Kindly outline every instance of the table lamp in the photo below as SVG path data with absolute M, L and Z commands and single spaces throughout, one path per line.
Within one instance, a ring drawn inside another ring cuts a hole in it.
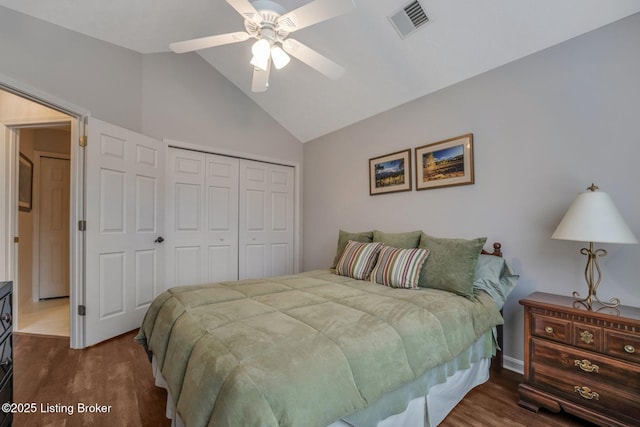
M 552 235 L 552 239 L 589 242 L 589 247 L 581 249 L 580 253 L 587 256 L 587 264 L 584 272 L 588 288 L 588 295 L 584 298 L 580 298 L 579 292 L 573 292 L 573 297 L 591 311 L 594 300 L 606 307 L 617 307 L 621 301 L 617 298 L 612 298 L 607 302 L 602 302 L 597 296 L 597 289 L 601 280 L 601 271 L 596 257 L 608 255 L 605 249 L 594 249 L 594 242 L 605 243 L 638 244 L 638 240 L 626 223 L 607 193 L 598 191 L 598 187 L 593 184 L 584 192 L 579 194 Z

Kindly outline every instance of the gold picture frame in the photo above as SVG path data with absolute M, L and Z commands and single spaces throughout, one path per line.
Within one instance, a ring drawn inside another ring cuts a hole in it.
M 412 190 L 411 169 L 411 149 L 404 150 L 369 159 L 369 169 L 370 195 L 375 195 Z
M 473 134 L 466 134 L 460 136 L 415 148 L 416 190 L 424 190 L 438 188 L 474 184 L 473 139 Z

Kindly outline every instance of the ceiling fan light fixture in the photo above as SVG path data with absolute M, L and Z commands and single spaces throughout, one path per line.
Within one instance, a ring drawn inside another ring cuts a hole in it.
M 281 69 L 285 67 L 290 61 L 290 57 L 279 45 L 274 45 L 271 49 L 271 58 L 276 69 Z
M 271 46 L 268 40 L 264 39 L 260 39 L 254 43 L 251 50 L 253 55 L 256 57 L 264 58 L 268 58 L 270 54 Z
M 261 39 L 252 45 L 252 52 L 253 56 L 250 62 L 250 64 L 266 72 L 271 51 L 271 46 L 268 40 L 264 39 Z
M 254 55 L 251 60 L 250 64 L 257 68 L 261 69 L 262 71 L 266 71 L 268 66 L 269 56 L 265 57 L 262 57 Z

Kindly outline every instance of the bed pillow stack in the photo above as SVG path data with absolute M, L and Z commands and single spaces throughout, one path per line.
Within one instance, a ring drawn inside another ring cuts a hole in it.
M 421 231 L 416 231 L 404 233 L 385 233 L 380 231 L 352 233 L 340 230 L 337 252 L 335 262 L 336 273 L 342 275 L 362 280 L 367 280 L 387 286 L 402 288 L 417 288 L 420 271 L 429 254 L 428 250 L 418 248 Z M 351 241 L 352 237 L 363 240 L 363 242 Z
M 474 289 L 481 289 L 486 292 L 499 293 L 508 292 L 518 278 L 497 256 L 495 261 L 483 259 L 478 265 L 479 257 L 487 238 L 465 239 L 437 238 L 418 230 L 404 233 L 387 233 L 377 230 L 353 233 L 340 230 L 337 251 L 333 266 L 338 274 L 393 287 L 412 288 L 422 287 L 445 290 L 472 299 L 474 295 Z M 477 267 L 486 272 L 495 272 L 491 276 L 477 271 Z

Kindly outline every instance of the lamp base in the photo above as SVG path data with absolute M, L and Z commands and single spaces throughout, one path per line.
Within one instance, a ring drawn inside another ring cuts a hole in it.
M 620 305 L 620 300 L 617 298 L 611 298 L 608 303 L 601 301 L 597 296 L 596 292 L 601 280 L 601 271 L 597 259 L 598 256 L 606 256 L 607 254 L 606 250 L 602 249 L 598 249 L 594 250 L 593 246 L 593 242 L 589 242 L 589 248 L 582 248 L 580 253 L 587 256 L 587 264 L 585 270 L 585 278 L 588 288 L 588 294 L 585 298 L 581 298 L 578 292 L 574 291 L 572 295 L 576 298 L 575 303 L 581 304 L 589 310 L 592 310 L 594 300 L 603 306 L 612 308 Z

